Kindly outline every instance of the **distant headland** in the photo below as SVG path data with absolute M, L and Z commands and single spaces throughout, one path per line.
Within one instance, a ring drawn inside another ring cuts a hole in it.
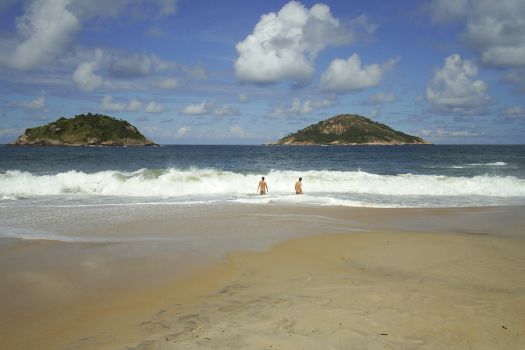
M 270 145 L 394 145 L 417 144 L 430 144 L 424 139 L 397 131 L 384 124 L 378 123 L 359 115 L 342 114 L 309 126 L 285 137 Z
M 46 125 L 26 129 L 24 134 L 20 136 L 14 141 L 10 143 L 12 145 L 29 146 L 158 146 L 157 144 L 148 139 L 140 133 L 136 127 L 124 120 L 119 120 L 113 117 L 105 115 L 88 113 L 77 115 L 69 119 L 62 117 Z

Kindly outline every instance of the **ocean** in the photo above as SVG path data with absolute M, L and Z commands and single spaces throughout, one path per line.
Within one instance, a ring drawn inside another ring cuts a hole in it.
M 306 205 L 400 208 L 423 208 L 519 205 L 525 204 L 525 145 L 425 145 L 391 146 L 216 146 L 170 145 L 161 147 L 121 148 L 86 147 L 24 147 L 0 146 L 0 208 L 27 207 L 69 207 L 119 205 L 181 205 L 227 203 L 244 203 L 257 204 L 276 203 Z M 270 192 L 264 196 L 257 195 L 256 189 L 261 176 L 265 176 Z M 299 177 L 303 178 L 303 196 L 294 195 L 294 184 Z

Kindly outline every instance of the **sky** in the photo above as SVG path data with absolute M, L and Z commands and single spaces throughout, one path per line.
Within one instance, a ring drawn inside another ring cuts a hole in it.
M 507 0 L 350 1 L 202 0 L 0 0 L 0 144 L 12 141 L 27 128 L 84 113 L 100 113 L 127 120 L 153 141 L 163 144 L 259 144 L 274 141 L 311 124 L 339 114 L 358 114 L 437 144 L 525 144 L 525 0 Z

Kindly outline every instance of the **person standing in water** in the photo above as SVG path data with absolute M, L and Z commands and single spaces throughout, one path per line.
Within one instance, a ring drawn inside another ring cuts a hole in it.
M 262 178 L 258 185 L 257 191 L 260 191 L 260 195 L 265 195 L 268 190 L 268 187 L 266 182 L 265 181 L 265 177 L 262 177 Z
M 302 178 L 300 177 L 298 181 L 295 184 L 295 190 L 296 194 L 303 194 L 302 187 Z

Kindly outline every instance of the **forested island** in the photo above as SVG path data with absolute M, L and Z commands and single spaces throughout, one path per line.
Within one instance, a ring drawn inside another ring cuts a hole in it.
M 77 115 L 71 118 L 62 117 L 53 122 L 49 123 L 45 125 L 26 129 L 23 135 L 19 136 L 11 145 L 32 146 L 158 146 L 153 142 L 140 133 L 136 127 L 124 120 L 105 115 L 88 113 Z
M 358 115 L 342 114 L 309 126 L 285 137 L 274 143 L 274 145 L 359 145 L 363 144 L 376 145 L 393 145 L 416 144 L 429 144 L 424 139 L 397 131 L 386 125 L 371 120 L 363 116 Z

